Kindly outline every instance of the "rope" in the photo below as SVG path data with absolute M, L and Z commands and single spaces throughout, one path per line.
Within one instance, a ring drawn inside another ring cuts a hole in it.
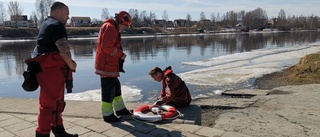
M 173 120 L 179 117 L 183 117 L 183 115 L 180 111 L 176 110 L 178 114 L 175 116 L 171 118 L 165 118 L 165 120 Z

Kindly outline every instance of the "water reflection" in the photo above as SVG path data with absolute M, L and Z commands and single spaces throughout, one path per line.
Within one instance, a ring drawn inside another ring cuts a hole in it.
M 6 74 L 10 76 L 14 74 L 18 74 L 21 78 L 21 75 L 19 75 L 23 73 L 26 64 L 24 62 L 25 59 L 30 58 L 30 54 L 34 47 L 35 43 L 34 41 L 23 41 L 17 42 L 12 41 L 8 42 L 0 42 L 0 66 L 4 66 L 7 73 Z M 14 71 L 14 73 L 11 72 Z
M 126 60 L 126 67 L 127 73 L 120 77 L 125 77 L 123 81 L 135 85 L 142 89 L 147 91 L 154 90 L 154 85 L 158 85 L 160 83 L 149 83 L 150 79 L 148 78 L 147 71 L 154 66 L 158 66 L 163 67 L 168 65 L 172 65 L 176 73 L 188 71 L 188 68 L 181 68 L 181 62 L 186 61 L 204 60 L 205 59 L 223 55 L 254 50 L 255 49 L 272 48 L 290 46 L 305 45 L 314 42 L 319 41 L 319 37 L 320 33 L 316 31 L 307 31 L 303 32 L 264 33 L 224 34 L 202 35 L 161 36 L 149 37 L 123 37 L 123 49 L 128 56 Z M 0 40 L 0 84 L 2 91 L 6 92 L 5 96 L 16 97 L 22 91 L 21 87 L 22 75 L 21 75 L 26 68 L 25 60 L 31 57 L 31 53 L 37 42 L 33 39 L 27 40 Z M 74 39 L 69 38 L 72 54 L 80 67 L 85 74 L 77 74 L 79 79 L 80 79 L 75 91 L 81 91 L 99 88 L 100 87 L 99 83 L 91 83 L 86 80 L 89 78 L 97 78 L 93 74 L 96 38 L 90 38 L 84 39 L 80 38 Z M 143 77 L 139 82 L 136 78 L 140 78 Z M 5 95 L 1 92 L 0 97 Z M 11 83 L 11 85 L 4 85 L 7 83 Z M 12 87 L 12 85 L 20 85 L 18 86 Z

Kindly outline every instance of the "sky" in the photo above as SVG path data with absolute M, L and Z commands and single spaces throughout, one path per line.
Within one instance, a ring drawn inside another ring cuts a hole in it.
M 280 10 L 283 9 L 287 16 L 292 15 L 301 16 L 299 15 L 309 16 L 313 15 L 320 16 L 319 10 L 320 0 L 240 0 L 172 0 L 59 0 L 69 6 L 70 12 L 70 18 L 73 16 L 88 16 L 92 19 L 94 18 L 101 19 L 102 8 L 107 8 L 110 14 L 110 16 L 114 16 L 114 12 L 115 13 L 122 10 L 129 11 L 129 9 L 136 9 L 140 12 L 145 11 L 148 13 L 152 12 L 156 14 L 157 19 L 162 19 L 163 12 L 166 11 L 170 20 L 179 19 L 185 19 L 188 12 L 191 16 L 192 20 L 200 20 L 200 13 L 204 12 L 207 19 L 210 19 L 211 14 L 215 12 L 215 15 L 220 14 L 220 16 L 225 13 L 232 10 L 238 12 L 243 10 L 247 12 L 252 11 L 258 8 L 265 10 L 269 18 L 276 17 L 278 16 Z M 35 4 L 36 0 L 17 0 L 23 9 L 23 15 L 31 15 L 32 11 L 35 11 Z M 14 0 L 2 0 L 4 6 L 7 11 L 8 8 L 8 3 Z

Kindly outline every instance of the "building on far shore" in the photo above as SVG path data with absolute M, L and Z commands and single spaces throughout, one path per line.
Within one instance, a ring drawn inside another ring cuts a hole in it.
M 28 19 L 27 15 L 18 15 L 20 16 L 15 15 L 11 15 L 10 18 L 10 20 L 9 21 L 5 21 L 3 22 L 3 26 L 8 27 L 29 27 L 33 25 L 32 21 L 28 20 Z
M 91 21 L 90 17 L 71 17 L 70 27 L 87 27 L 91 26 Z

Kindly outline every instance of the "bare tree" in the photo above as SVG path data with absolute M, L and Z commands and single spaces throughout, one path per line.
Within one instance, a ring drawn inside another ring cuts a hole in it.
M 157 18 L 157 15 L 154 13 L 150 12 L 149 16 L 151 20 L 153 20 Z
M 186 19 L 186 20 L 191 21 L 192 19 L 191 15 L 188 13 L 187 12 Z
M 247 12 L 245 15 L 244 20 L 243 18 L 244 24 L 244 25 L 249 27 L 251 29 L 260 29 L 264 28 L 264 27 L 266 24 L 268 19 L 267 14 L 263 9 L 259 8 L 258 8 L 253 11 Z
M 7 16 L 6 11 L 3 5 L 3 2 L 0 2 L 0 23 L 4 23 L 4 22 L 6 19 L 6 14 Z
M 147 12 L 145 10 L 141 12 L 140 13 L 140 18 L 141 22 L 144 22 L 146 20 L 147 16 Z
M 218 12 L 217 14 L 216 21 L 220 22 L 221 20 L 220 13 Z
M 148 22 L 150 25 L 151 26 L 153 22 L 157 17 L 155 13 L 150 12 L 148 20 L 150 21 Z
M 34 11 L 33 10 L 30 16 L 30 19 L 34 25 L 34 26 L 31 27 L 37 27 L 38 26 L 38 22 L 37 13 Z
M 139 11 L 136 9 L 129 9 L 129 14 L 131 15 L 132 19 L 132 26 L 139 27 L 141 26 L 141 21 L 139 17 Z
M 11 20 L 13 20 L 15 23 L 16 28 L 17 26 L 17 24 L 20 19 L 21 21 L 21 16 L 23 12 L 23 10 L 19 3 L 16 1 L 11 1 L 8 6 L 8 12 L 10 16 Z
M 106 19 L 110 18 L 109 12 L 107 8 L 103 8 L 102 10 L 101 17 L 102 20 L 106 20 Z
M 55 1 L 53 0 L 36 0 L 35 6 L 36 8 L 37 18 L 40 20 L 36 20 L 40 22 L 35 22 L 38 23 L 43 22 L 45 18 L 47 18 L 49 16 L 50 8 L 51 4 Z
M 200 15 L 200 22 L 202 20 L 206 20 L 206 17 L 204 12 L 201 12 Z
M 165 9 L 162 16 L 162 20 L 163 19 L 167 21 L 169 21 L 169 18 L 167 13 Z
M 146 11 L 142 11 L 140 14 L 140 18 L 144 18 L 143 19 L 142 23 L 144 23 L 141 25 L 151 27 L 153 23 L 153 22 L 156 18 L 156 14 L 151 12 L 150 11 L 149 15 L 145 14 L 148 13 Z
M 141 12 L 140 13 L 139 19 L 141 23 L 141 26 L 148 26 L 147 22 L 146 24 L 147 18 L 147 12 L 144 10 Z
M 214 23 L 216 20 L 215 13 L 212 13 L 211 16 L 211 21 Z
M 225 24 L 230 27 L 235 27 L 237 23 L 237 17 L 238 19 L 237 15 L 239 15 L 237 13 L 233 11 L 230 11 L 226 13 Z
M 279 12 L 278 19 L 285 20 L 286 18 L 286 14 L 284 10 L 282 8 Z
M 238 21 L 242 21 L 244 17 L 246 12 L 243 10 L 239 12 L 238 11 L 237 19 Z
M 187 22 L 187 26 L 190 27 L 192 18 L 190 14 L 188 13 L 187 12 L 186 18 Z

